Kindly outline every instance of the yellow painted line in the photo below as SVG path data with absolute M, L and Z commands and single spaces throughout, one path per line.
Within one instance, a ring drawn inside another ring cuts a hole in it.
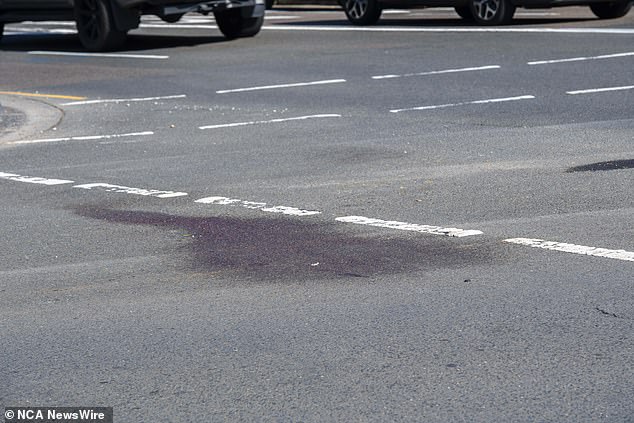
M 87 97 L 72 96 L 60 95 L 50 94 L 46 94 L 30 93 L 20 92 L 0 91 L 0 95 L 10 95 L 27 97 L 50 98 L 60 99 L 75 100 L 85 100 Z

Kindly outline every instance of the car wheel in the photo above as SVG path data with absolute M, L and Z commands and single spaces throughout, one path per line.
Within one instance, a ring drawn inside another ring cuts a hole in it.
M 463 19 L 470 22 L 474 21 L 473 12 L 472 14 L 471 10 L 469 6 L 463 6 L 461 7 L 455 7 L 454 9 L 457 14 Z
M 214 12 L 216 22 L 220 30 L 227 39 L 231 39 L 254 36 L 260 31 L 265 17 L 247 18 L 243 17 L 241 9 L 229 9 L 221 11 Z
M 502 25 L 510 23 L 516 8 L 511 2 L 510 0 L 470 0 L 469 7 L 472 13 L 475 22 L 482 25 Z
M 75 0 L 75 17 L 79 38 L 82 44 L 87 50 L 98 51 L 111 50 L 121 46 L 124 42 L 126 37 L 126 32 L 117 29 L 115 25 L 108 0 Z
M 169 15 L 162 15 L 158 17 L 162 18 L 160 19 L 167 23 L 175 23 L 179 21 L 184 15 L 185 14 L 173 14 Z
M 591 4 L 590 7 L 593 13 L 598 17 L 602 19 L 610 19 L 619 18 L 625 16 L 629 11 L 633 3 L 629 0 L 619 1 L 605 3 L 601 3 Z
M 343 7 L 348 20 L 355 25 L 370 25 L 374 24 L 379 20 L 382 10 L 377 0 L 343 0 Z

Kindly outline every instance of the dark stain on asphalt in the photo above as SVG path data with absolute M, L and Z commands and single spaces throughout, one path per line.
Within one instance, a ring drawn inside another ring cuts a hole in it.
M 572 167 L 566 170 L 567 173 L 581 172 L 592 171 L 600 171 L 619 170 L 630 169 L 634 168 L 634 159 L 630 159 L 626 160 L 619 160 L 600 162 L 591 164 Z
M 610 317 L 619 318 L 619 316 L 614 313 L 609 312 L 602 309 L 598 307 L 595 307 L 595 310 L 599 311 L 602 314 Z
M 149 225 L 159 228 L 183 230 L 190 240 L 186 248 L 191 249 L 191 266 L 193 271 L 211 271 L 228 270 L 242 272 L 260 279 L 288 277 L 310 277 L 365 278 L 385 274 L 446 268 L 457 268 L 490 263 L 501 258 L 502 251 L 492 251 L 493 245 L 473 237 L 459 239 L 433 235 L 407 233 L 398 231 L 363 227 L 316 220 L 269 217 L 245 219 L 233 217 L 190 217 L 140 211 L 131 211 L 83 207 L 74 210 L 79 215 L 118 224 Z
M 18 110 L 12 108 L 6 107 L 0 104 L 0 138 L 5 134 L 10 134 L 26 122 L 26 117 L 24 113 Z

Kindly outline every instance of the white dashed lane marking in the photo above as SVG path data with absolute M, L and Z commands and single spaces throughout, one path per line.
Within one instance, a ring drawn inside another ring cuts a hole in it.
M 68 106 L 85 105 L 107 103 L 123 103 L 140 102 L 153 101 L 175 99 L 186 98 L 186 94 L 179 94 L 181 95 L 162 96 L 139 98 L 117 99 L 101 99 L 93 100 L 77 101 L 65 103 L 62 103 L 61 106 Z
M 288 118 L 281 118 L 269 120 L 257 121 L 253 121 L 230 123 L 223 124 L 209 125 L 199 127 L 200 130 L 213 129 L 235 127 L 262 124 L 279 123 L 293 121 L 313 119 L 326 118 L 338 118 L 343 116 L 336 114 L 318 114 L 316 115 L 312 115 L 296 117 Z
M 617 91 L 621 91 L 634 89 L 634 85 L 630 86 L 612 87 L 581 90 L 569 91 L 565 92 L 570 95 L 589 94 L 608 92 Z
M 631 56 L 634 56 L 634 52 L 623 52 L 625 53 L 620 53 L 601 55 L 596 56 L 578 57 L 561 59 L 547 60 L 533 61 L 526 63 L 531 66 L 536 65 L 541 65 L 562 63 L 584 61 L 597 60 L 619 58 Z
M 390 110 L 391 113 L 398 113 L 408 111 L 421 111 L 438 109 L 445 108 L 462 106 L 505 102 L 525 100 L 531 99 L 535 99 L 535 96 L 531 95 L 524 95 L 515 97 L 501 98 L 488 99 L 465 102 L 444 104 L 438 105 L 423 106 Z
M 138 188 L 115 185 L 104 183 L 91 183 L 89 184 L 82 184 L 73 186 L 73 188 L 77 188 L 90 190 L 95 189 L 111 192 L 154 197 L 161 198 L 168 198 L 185 196 L 189 195 L 184 192 L 164 191 L 151 189 Z
M 216 91 L 217 94 L 235 93 L 252 91 L 261 90 L 266 90 L 286 88 L 302 87 L 320 85 L 343 83 L 347 81 L 344 79 L 333 79 L 331 80 L 325 80 L 308 82 L 304 82 L 281 84 L 275 85 L 259 86 L 243 88 L 220 90 Z
M 102 135 L 80 136 L 70 137 L 56 138 L 44 139 L 26 140 L 9 142 L 6 144 L 15 145 L 35 144 L 44 143 L 51 143 L 73 141 L 78 141 L 83 140 L 87 141 L 92 140 L 98 140 L 131 137 L 154 135 L 154 131 L 143 131 L 145 132 L 140 132 L 121 134 Z
M 337 222 L 350 223 L 385 228 L 416 232 L 450 236 L 451 237 L 462 237 L 482 234 L 484 232 L 477 230 L 467 230 L 456 228 L 445 228 L 437 226 L 424 225 L 394 221 L 389 221 L 359 216 L 347 216 L 345 217 L 339 217 L 335 219 Z
M 0 179 L 12 180 L 13 181 L 45 185 L 56 185 L 69 184 L 75 182 L 70 180 L 56 179 L 50 179 L 39 177 L 22 176 L 17 174 L 0 172 Z
M 269 207 L 266 203 L 241 200 L 215 196 L 216 197 L 206 197 L 195 201 L 196 203 L 207 204 L 224 205 L 244 207 L 244 208 L 251 209 L 260 210 L 264 212 L 277 213 L 296 216 L 308 216 L 320 214 L 322 213 L 319 211 L 309 210 L 305 210 L 293 207 L 281 206 L 277 206 Z
M 584 255 L 622 260 L 627 261 L 634 261 L 634 252 L 631 252 L 623 250 L 617 250 L 580 245 L 536 239 L 522 238 L 505 239 L 504 242 L 555 251 Z
M 417 73 L 395 74 L 372 76 L 372 79 L 379 80 L 418 76 L 426 76 L 444 74 L 457 73 L 479 71 L 499 69 L 502 67 L 498 65 L 486 65 L 488 66 L 472 67 L 463 68 L 455 69 L 451 69 L 432 71 L 421 72 Z

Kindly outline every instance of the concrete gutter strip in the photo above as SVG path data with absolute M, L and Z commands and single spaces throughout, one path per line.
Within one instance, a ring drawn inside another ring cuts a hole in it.
M 63 112 L 58 108 L 40 100 L 7 95 L 0 95 L 0 145 L 13 141 L 17 141 L 35 136 L 39 136 L 43 133 L 59 124 L 63 116 Z

